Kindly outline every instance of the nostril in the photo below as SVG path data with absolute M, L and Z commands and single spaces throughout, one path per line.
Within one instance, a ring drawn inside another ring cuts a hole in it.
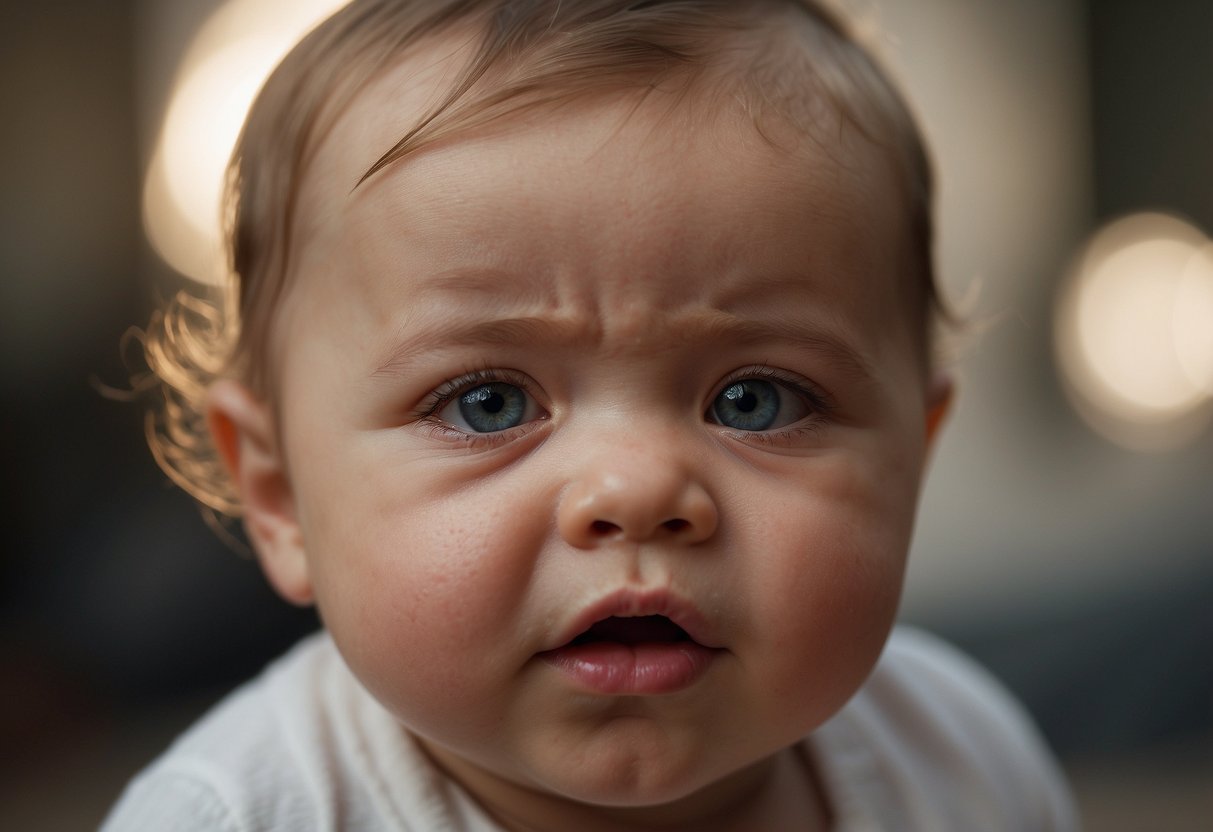
M 662 523 L 663 528 L 664 528 L 672 533 L 677 533 L 686 529 L 690 526 L 689 522 L 684 519 L 678 518 L 673 518 Z
M 621 530 L 619 526 L 611 522 L 603 520 L 596 520 L 591 523 L 590 530 L 596 536 L 602 537 L 617 533 Z

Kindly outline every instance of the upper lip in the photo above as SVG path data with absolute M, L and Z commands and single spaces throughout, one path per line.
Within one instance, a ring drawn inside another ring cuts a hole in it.
M 613 617 L 665 616 L 685 631 L 694 642 L 707 647 L 718 647 L 707 621 L 695 604 L 667 589 L 642 590 L 630 588 L 625 588 L 610 593 L 592 602 L 575 615 L 557 635 L 551 650 L 567 645 L 597 622 Z

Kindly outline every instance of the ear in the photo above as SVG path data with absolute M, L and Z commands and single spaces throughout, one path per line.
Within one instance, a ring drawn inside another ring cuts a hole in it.
M 950 411 L 955 393 L 955 384 L 952 374 L 942 371 L 935 371 L 929 383 L 926 402 L 925 427 L 928 452 L 933 448 L 940 428 Z
M 270 408 L 239 382 L 225 378 L 214 383 L 208 392 L 207 421 L 213 442 L 239 494 L 243 510 L 243 523 L 267 578 L 278 593 L 293 604 L 306 605 L 313 601 L 313 593 L 301 530 L 297 521 L 293 495 Z

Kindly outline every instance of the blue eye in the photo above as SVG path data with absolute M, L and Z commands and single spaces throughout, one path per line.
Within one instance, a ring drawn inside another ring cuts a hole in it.
M 439 415 L 443 419 L 458 427 L 478 433 L 494 433 L 516 427 L 534 416 L 535 407 L 526 392 L 517 386 L 503 382 L 491 382 L 474 386 L 461 393 L 445 406 Z
M 728 384 L 717 396 L 713 402 L 709 414 L 710 418 L 720 425 L 738 430 L 754 432 L 767 430 L 792 424 L 804 418 L 811 411 L 803 398 L 781 384 L 760 379 L 743 379 Z

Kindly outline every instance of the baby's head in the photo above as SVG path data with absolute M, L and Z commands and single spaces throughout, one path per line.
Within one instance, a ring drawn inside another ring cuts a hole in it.
M 200 463 L 197 490 L 216 507 L 238 507 L 267 575 L 285 598 L 316 605 L 351 670 L 448 772 L 501 814 L 662 807 L 673 816 L 748 794 L 784 750 L 839 709 L 873 667 L 896 611 L 922 470 L 948 387 L 932 369 L 930 332 L 937 304 L 931 269 L 928 164 L 911 117 L 890 84 L 834 18 L 809 1 L 622 0 L 357 0 L 311 35 L 281 66 L 255 104 L 233 166 L 232 256 L 239 296 L 216 342 L 230 353 L 206 360 L 225 369 L 208 383 L 207 422 L 233 490 L 226 497 Z

